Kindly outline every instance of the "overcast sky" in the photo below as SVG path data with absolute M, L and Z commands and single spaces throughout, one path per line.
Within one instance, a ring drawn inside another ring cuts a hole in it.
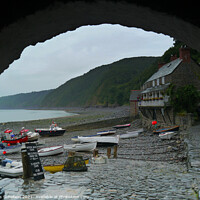
M 38 43 L 37 45 L 28 47 L 23 51 L 19 60 L 13 62 L 8 69 L 3 72 L 0 76 L 0 96 L 5 96 L 13 94 L 51 89 L 55 88 L 59 86 L 72 78 L 79 76 L 98 66 L 111 63 L 120 59 L 129 57 L 146 56 L 161 56 L 167 49 L 173 45 L 173 39 L 166 35 L 143 31 L 142 29 L 124 27 L 119 25 L 114 25 L 104 24 L 97 26 L 84 26 L 72 31 L 61 34 L 43 43 Z

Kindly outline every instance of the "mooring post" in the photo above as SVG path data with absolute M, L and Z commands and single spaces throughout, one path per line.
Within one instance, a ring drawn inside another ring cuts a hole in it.
M 31 167 L 29 163 L 27 152 L 26 148 L 24 143 L 22 144 L 21 153 L 22 158 L 23 172 L 23 179 L 26 179 L 32 177 L 32 172 Z
M 107 150 L 107 157 L 110 158 L 111 156 L 111 147 L 108 147 Z
M 117 145 L 115 145 L 114 148 L 114 158 L 117 158 Z
M 94 149 L 93 153 L 93 157 L 98 157 L 98 149 Z

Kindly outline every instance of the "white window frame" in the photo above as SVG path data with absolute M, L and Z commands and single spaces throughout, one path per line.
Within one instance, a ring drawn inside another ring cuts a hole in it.
M 162 84 L 165 84 L 165 77 L 162 77 Z
M 159 86 L 159 77 L 157 80 L 157 86 Z
M 152 81 L 152 86 L 155 87 L 155 80 Z

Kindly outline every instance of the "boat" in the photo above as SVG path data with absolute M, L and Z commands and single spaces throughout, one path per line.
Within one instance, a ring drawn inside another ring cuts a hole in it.
M 3 138 L 2 143 L 11 143 L 9 144 L 14 145 L 18 143 L 23 143 L 28 141 L 28 136 L 23 136 L 21 137 L 16 137 L 12 139 L 4 139 Z
M 86 143 L 78 144 L 80 143 L 69 145 L 64 145 L 64 150 L 75 152 L 78 151 L 92 151 L 96 148 L 97 144 L 97 142 L 92 142 L 94 143 Z
M 39 133 L 39 135 L 43 137 L 48 136 L 62 136 L 65 132 L 66 130 L 57 126 L 58 125 L 53 122 L 50 127 L 51 128 L 42 129 L 44 128 L 39 128 L 35 129 L 35 132 Z
M 5 160 L 1 160 L 0 165 L 0 174 L 1 176 L 14 177 L 18 177 L 23 175 L 23 169 L 22 162 L 20 162 L 8 159 L 3 159 Z
M 63 171 L 64 165 L 65 164 L 61 165 L 49 165 L 43 166 L 44 170 L 50 172 L 50 173 L 54 173 L 58 172 Z M 86 159 L 84 160 L 86 165 L 89 164 L 89 159 Z
M 92 163 L 95 164 L 107 164 L 108 162 L 108 157 L 106 156 L 99 156 L 97 157 L 93 157 L 92 159 Z
M 32 132 L 28 130 L 30 129 L 25 129 L 23 126 L 20 132 L 19 131 L 20 135 L 25 136 L 27 135 L 28 136 L 28 140 L 29 142 L 36 141 L 37 141 L 39 137 L 39 133 L 35 132 Z
M 97 132 L 97 135 L 101 135 L 102 136 L 107 135 L 111 135 L 116 133 L 116 131 L 114 130 L 107 130 L 103 131 Z
M 70 139 L 75 142 L 80 142 L 78 138 L 80 136 L 75 136 Z M 96 135 L 92 135 L 82 136 L 83 137 L 100 137 L 101 135 L 94 134 Z
M 49 156 L 61 154 L 64 152 L 63 146 L 59 145 L 61 146 L 56 146 L 46 147 L 39 149 L 38 152 L 39 156 L 43 157 L 45 156 Z
M 22 145 L 19 144 L 15 145 L 5 146 L 2 144 L 0 144 L 0 155 L 9 154 L 16 153 L 20 152 L 21 148 Z
M 117 125 L 112 127 L 118 129 L 122 128 L 126 128 L 131 126 L 131 124 L 124 124 L 122 125 Z
M 174 132 L 166 132 L 159 134 L 159 137 L 162 139 L 170 139 L 178 133 L 176 132 L 172 131 Z
M 141 128 L 141 129 L 133 131 L 127 131 L 126 134 L 122 134 L 120 135 L 120 139 L 124 139 L 138 137 L 141 132 L 143 132 L 143 128 Z
M 80 143 L 91 142 L 97 142 L 97 146 L 108 146 L 117 145 L 119 142 L 119 136 L 109 136 L 93 137 L 86 137 L 78 136 L 78 138 L 80 142 Z
M 170 126 L 172 127 L 167 127 L 158 129 L 154 131 L 152 132 L 156 134 L 157 134 L 165 132 L 178 131 L 179 130 L 179 126 Z

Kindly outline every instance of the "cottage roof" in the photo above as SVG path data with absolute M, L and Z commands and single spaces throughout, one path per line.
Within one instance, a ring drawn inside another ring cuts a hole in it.
M 138 99 L 136 98 L 140 95 L 141 91 L 142 90 L 132 90 L 130 95 L 130 99 L 128 100 L 133 101 Z
M 177 59 L 170 62 L 164 65 L 155 73 L 145 82 L 148 82 L 159 78 L 170 74 L 177 68 L 180 63 L 181 63 L 182 59 L 178 58 Z

